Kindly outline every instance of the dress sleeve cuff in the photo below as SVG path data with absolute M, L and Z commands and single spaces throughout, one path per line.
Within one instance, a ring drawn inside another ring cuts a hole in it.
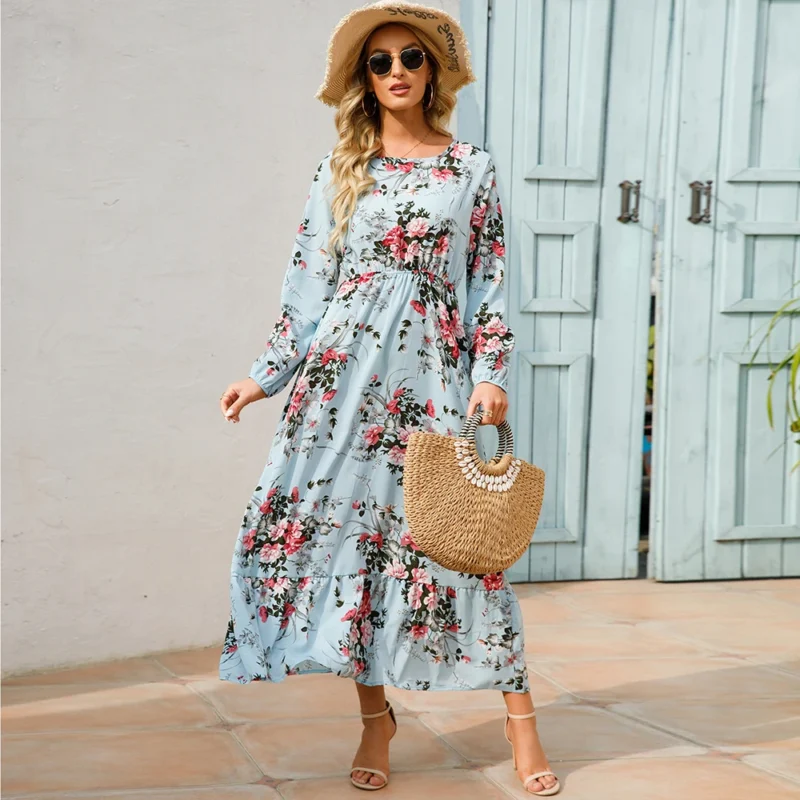
M 263 359 L 259 358 L 254 361 L 249 372 L 249 377 L 255 381 L 261 388 L 267 397 L 271 397 L 278 393 L 288 381 L 282 378 L 284 377 L 279 370 L 264 363 Z
M 472 372 L 472 377 L 473 385 L 483 382 L 488 382 L 497 386 L 507 392 L 509 369 L 504 365 L 500 370 L 496 369 L 491 365 L 479 362 L 474 365 Z

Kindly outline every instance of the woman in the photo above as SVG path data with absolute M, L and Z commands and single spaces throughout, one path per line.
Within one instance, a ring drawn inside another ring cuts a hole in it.
M 517 599 L 503 575 L 464 575 L 445 570 L 419 552 L 404 520 L 402 478 L 405 444 L 411 431 L 421 429 L 457 435 L 465 415 L 483 407 L 485 423 L 500 424 L 507 412 L 506 386 L 513 335 L 503 320 L 504 229 L 492 160 L 485 150 L 451 137 L 446 128 L 460 87 L 474 79 L 459 23 L 435 7 L 381 2 L 346 15 L 330 37 L 326 78 L 316 96 L 337 109 L 338 142 L 317 166 L 282 289 L 282 311 L 263 354 L 255 361 L 247 379 L 230 385 L 221 399 L 222 413 L 234 423 L 248 403 L 274 395 L 295 378 L 263 475 L 246 510 L 233 557 L 230 620 L 220 663 L 220 678 L 231 681 L 283 680 L 286 675 L 323 671 L 354 679 L 365 727 L 350 776 L 354 786 L 375 790 L 388 784 L 389 743 L 397 728 L 383 685 L 420 690 L 503 690 L 508 709 L 506 729 L 521 780 L 531 794 L 552 795 L 560 788 L 538 740 L 524 657 L 523 624 Z

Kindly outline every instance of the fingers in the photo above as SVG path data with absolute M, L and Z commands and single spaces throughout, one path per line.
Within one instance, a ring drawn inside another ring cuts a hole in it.
M 497 425 L 500 421 L 498 417 L 498 405 L 495 399 L 490 397 L 483 401 L 482 402 L 484 413 L 480 424 L 485 425 Z
M 504 392 L 502 397 L 496 399 L 492 408 L 494 414 L 490 417 L 492 424 L 497 425 L 503 423 L 506 419 L 508 408 L 508 402 Z
M 244 396 L 238 395 L 234 401 L 230 405 L 225 413 L 226 418 L 232 422 L 237 423 L 240 421 L 239 416 L 240 411 L 247 405 L 248 401 Z
M 265 390 L 253 379 L 249 377 L 243 381 L 230 384 L 220 399 L 220 408 L 223 415 L 228 421 L 239 422 L 239 414 L 244 407 L 253 402 L 267 397 Z
M 239 413 L 247 402 L 233 384 L 226 389 L 220 399 L 220 408 L 224 417 L 230 421 L 235 422 L 239 422 Z
M 489 425 L 494 424 L 494 410 L 492 400 L 485 400 L 481 402 L 482 410 L 482 417 L 479 425 Z
M 225 391 L 220 398 L 220 407 L 221 413 L 225 416 L 228 409 L 234 397 L 233 393 L 230 387 Z
M 483 383 L 474 390 L 470 398 L 467 412 L 467 416 L 471 416 L 480 404 L 482 411 L 481 425 L 499 425 L 506 420 L 508 408 L 508 401 L 506 393 L 500 388 L 492 384 Z
M 480 405 L 481 417 L 478 425 L 495 424 L 494 420 L 495 414 L 493 399 L 484 397 L 479 393 L 473 392 L 469 404 L 467 412 L 468 417 L 473 415 Z

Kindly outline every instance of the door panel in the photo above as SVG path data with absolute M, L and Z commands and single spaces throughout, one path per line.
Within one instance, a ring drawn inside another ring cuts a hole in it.
M 520 143 L 521 166 L 525 180 L 597 180 L 600 174 L 607 57 L 610 38 L 610 0 L 529 0 L 518 3 L 519 15 L 517 42 L 524 60 L 525 80 L 521 81 L 523 106 L 518 119 L 527 134 L 524 143 Z
M 640 482 L 651 230 L 654 208 L 652 197 L 643 202 L 643 224 L 618 224 L 620 180 L 643 178 L 650 139 L 657 144 L 657 126 L 650 128 L 651 101 L 660 104 L 660 85 L 652 98 L 653 72 L 665 67 L 668 2 L 625 0 L 605 0 L 511 0 L 493 5 L 489 43 L 489 86 L 487 106 L 487 145 L 496 162 L 507 221 L 509 318 L 518 339 L 510 389 L 511 419 L 520 456 L 541 466 L 548 473 L 545 503 L 530 552 L 508 572 L 513 581 L 635 576 L 635 562 L 624 557 L 638 533 L 638 508 L 634 519 L 628 511 Z M 613 131 L 619 156 L 611 175 L 604 166 L 608 115 L 613 115 Z M 609 232 L 611 265 L 598 267 L 598 247 L 602 252 L 607 231 L 601 225 L 621 229 Z M 597 443 L 599 456 L 588 474 L 590 438 Z M 614 60 L 610 42 L 618 35 L 627 41 Z M 596 519 L 586 520 L 586 504 L 596 507 Z M 625 63 L 633 52 L 635 70 Z M 590 552 L 592 563 L 585 563 L 584 552 Z
M 660 215 L 659 148 L 669 40 L 671 0 L 616 0 L 609 68 L 603 186 L 600 211 L 599 263 L 592 345 L 593 368 L 588 465 L 583 577 L 592 579 L 638 576 L 645 400 L 654 240 Z M 640 222 L 619 223 L 621 208 L 621 181 L 642 180 Z
M 727 127 L 726 179 L 732 182 L 800 182 L 800 115 L 797 108 L 799 59 L 797 45 L 800 28 L 800 4 L 795 0 L 728 0 L 732 26 L 729 45 L 726 121 L 733 123 Z
M 660 342 L 657 408 L 665 409 L 655 422 L 656 490 L 653 568 L 657 578 L 669 580 L 780 576 L 800 573 L 800 472 L 791 473 L 797 446 L 786 442 L 786 415 L 776 386 L 775 430 L 769 429 L 764 400 L 770 366 L 798 337 L 797 323 L 780 325 L 769 349 L 750 367 L 752 349 L 770 315 L 797 291 L 800 268 L 800 115 L 796 99 L 800 62 L 795 33 L 800 27 L 800 3 L 789 0 L 710 0 L 702 5 L 680 0 L 676 5 L 675 101 L 666 122 L 673 159 L 667 189 L 663 333 Z M 688 223 L 690 181 L 715 182 L 711 224 Z

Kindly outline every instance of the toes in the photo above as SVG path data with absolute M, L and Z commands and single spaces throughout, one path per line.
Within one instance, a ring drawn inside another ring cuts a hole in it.
M 357 771 L 351 774 L 353 778 L 357 783 L 364 784 L 369 784 L 377 787 L 383 785 L 384 781 L 381 777 L 367 772 Z
M 551 776 L 543 776 L 543 777 L 531 782 L 527 788 L 529 793 L 535 794 L 552 788 L 557 783 L 556 779 Z

